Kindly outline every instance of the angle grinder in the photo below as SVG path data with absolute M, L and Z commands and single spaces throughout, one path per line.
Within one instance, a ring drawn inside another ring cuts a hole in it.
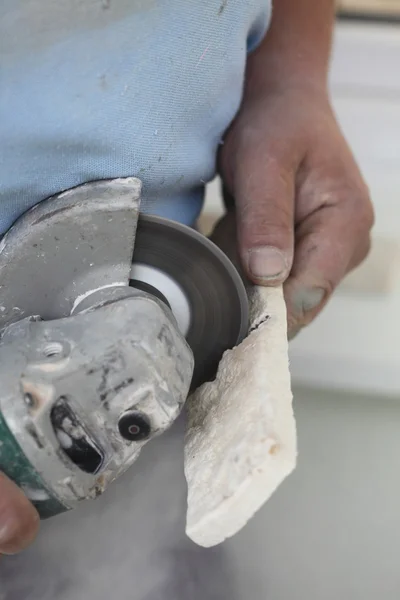
M 247 296 L 241 278 L 228 258 L 209 240 L 190 228 L 165 219 L 140 214 L 141 182 L 133 177 L 88 183 L 43 201 L 20 218 L 0 241 L 0 470 L 17 483 L 37 508 L 43 519 L 76 507 L 77 502 L 97 497 L 136 460 L 144 444 L 167 429 L 178 416 L 190 391 L 213 377 L 223 352 L 239 343 L 247 332 L 248 318 Z

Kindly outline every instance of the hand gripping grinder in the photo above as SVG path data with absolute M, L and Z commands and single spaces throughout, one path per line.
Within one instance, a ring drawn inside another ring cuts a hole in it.
M 248 316 L 247 296 L 240 276 L 226 256 L 210 241 L 192 229 L 164 219 L 140 214 L 141 183 L 135 177 L 88 183 L 43 201 L 20 218 L 0 241 L 0 470 L 17 483 L 37 508 L 41 517 L 46 518 L 73 508 L 79 501 L 97 497 L 134 462 L 144 444 L 167 429 L 178 416 L 190 390 L 213 377 L 223 352 L 237 344 L 247 332 Z

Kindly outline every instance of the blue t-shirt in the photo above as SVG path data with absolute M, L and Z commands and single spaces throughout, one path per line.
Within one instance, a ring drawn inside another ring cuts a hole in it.
M 135 175 L 144 182 L 144 210 L 191 224 L 195 221 L 202 207 L 204 184 L 214 176 L 216 153 L 221 137 L 240 106 L 246 57 L 264 36 L 270 16 L 270 0 L 62 0 L 2 0 L 0 7 L 0 234 L 4 232 L 21 213 L 50 195 L 91 180 Z

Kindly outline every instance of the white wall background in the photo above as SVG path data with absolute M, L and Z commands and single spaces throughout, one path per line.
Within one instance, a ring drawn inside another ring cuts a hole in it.
M 376 246 L 373 251 L 378 252 L 381 239 L 400 240 L 400 27 L 340 25 L 337 32 L 331 77 L 332 94 L 339 120 L 361 166 L 371 190 L 376 212 L 375 238 Z M 388 291 L 374 294 L 339 292 L 319 319 L 291 345 L 293 379 L 309 383 L 362 390 L 372 389 L 396 395 L 400 393 L 400 272 L 395 268 Z M 394 261 L 390 253 L 381 252 L 381 268 L 383 272 Z M 366 271 L 364 276 L 373 278 L 375 273 Z
M 299 436 L 299 462 L 296 470 L 241 533 L 226 545 L 235 567 L 235 584 L 240 600 L 400 600 L 400 404 L 394 400 L 348 395 L 340 397 L 332 393 L 295 389 L 295 407 Z
M 400 402 L 400 274 L 392 246 L 384 242 L 400 239 L 400 28 L 340 24 L 337 32 L 331 80 L 334 103 L 341 123 L 366 175 L 376 207 L 375 245 L 371 261 L 339 291 L 321 317 L 291 344 L 291 367 L 294 381 L 295 413 L 298 426 L 299 458 L 297 469 L 242 533 L 226 545 L 235 565 L 235 585 L 244 600 L 400 600 Z M 208 215 L 215 215 L 221 210 L 218 186 L 215 182 L 210 189 L 207 203 Z M 298 388 L 298 382 L 303 382 L 308 388 Z M 373 293 L 363 291 L 369 286 Z
M 340 23 L 337 28 L 331 75 L 331 86 L 334 105 L 341 125 L 360 164 L 370 188 L 376 211 L 376 221 L 373 250 L 369 262 L 343 285 L 321 316 L 291 344 L 291 368 L 294 381 L 309 385 L 323 386 L 400 395 L 400 124 L 400 26 L 354 24 Z M 208 214 L 215 214 L 221 210 L 218 183 L 210 185 L 206 207 Z

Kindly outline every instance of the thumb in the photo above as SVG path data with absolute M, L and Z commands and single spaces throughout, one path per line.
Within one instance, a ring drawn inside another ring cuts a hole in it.
M 250 280 L 260 285 L 279 285 L 288 277 L 293 259 L 294 237 L 294 207 L 295 179 L 294 168 L 285 156 L 269 155 L 263 161 L 256 149 L 246 153 L 246 159 L 237 171 L 233 180 L 233 186 L 237 215 L 239 249 L 243 266 Z
M 15 484 L 0 473 L 0 554 L 15 554 L 30 544 L 38 531 L 39 523 L 39 515 L 33 506 Z

